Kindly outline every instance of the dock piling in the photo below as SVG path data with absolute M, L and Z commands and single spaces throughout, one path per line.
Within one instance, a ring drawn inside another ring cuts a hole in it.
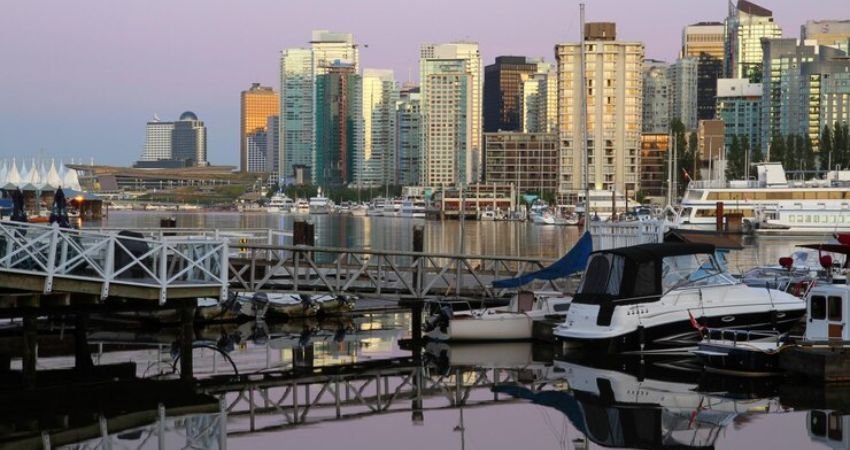
M 181 331 L 180 342 L 180 370 L 180 379 L 183 381 L 193 381 L 193 361 L 192 352 L 194 336 L 194 320 L 196 300 L 184 302 L 180 307 Z

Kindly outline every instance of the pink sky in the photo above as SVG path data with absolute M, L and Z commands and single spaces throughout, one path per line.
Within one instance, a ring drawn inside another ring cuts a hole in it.
M 141 156 L 146 122 L 155 112 L 164 120 L 175 120 L 183 110 L 193 110 L 208 125 L 210 161 L 217 164 L 238 164 L 239 92 L 255 81 L 277 88 L 279 50 L 306 45 L 313 28 L 352 32 L 362 47 L 362 67 L 393 68 L 400 82 L 417 74 L 419 44 L 465 39 L 479 41 L 485 65 L 501 54 L 542 56 L 551 61 L 554 43 L 578 40 L 578 1 L 432 0 L 423 3 L 376 0 L 300 2 L 283 0 L 155 0 L 139 1 L 91 0 L 5 1 L 0 8 L 0 158 L 29 155 L 83 158 L 109 164 L 127 165 Z M 587 0 L 587 20 L 616 21 L 620 39 L 645 41 L 647 58 L 673 60 L 679 50 L 682 26 L 698 21 L 723 20 L 727 5 L 726 0 Z M 798 36 L 801 23 L 808 19 L 849 19 L 847 0 L 763 0 L 759 3 L 771 10 L 787 36 Z

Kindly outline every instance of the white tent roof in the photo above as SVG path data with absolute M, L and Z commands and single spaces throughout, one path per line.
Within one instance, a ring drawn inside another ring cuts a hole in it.
M 6 179 L 8 174 L 8 170 L 6 161 L 4 159 L 2 166 L 1 168 L 0 166 L 0 185 L 5 185 L 6 183 Z
M 78 191 L 80 191 L 81 187 L 79 181 L 76 170 L 68 168 L 66 173 L 62 181 L 63 181 L 62 186 Z
M 11 183 L 17 185 L 21 184 L 21 177 L 19 172 L 17 168 L 15 160 L 13 158 L 11 167 L 8 172 L 4 181 L 6 184 Z
M 51 161 L 51 165 L 49 170 L 44 177 L 44 181 L 49 185 L 55 188 L 61 187 L 63 185 L 63 181 L 56 169 L 54 162 L 55 161 Z

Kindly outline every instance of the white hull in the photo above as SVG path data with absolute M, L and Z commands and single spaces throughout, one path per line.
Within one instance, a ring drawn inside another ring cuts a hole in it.
M 438 328 L 426 333 L 429 338 L 438 340 L 461 341 L 479 341 L 488 340 L 492 341 L 505 340 L 519 340 L 532 339 L 532 318 L 525 314 L 500 312 L 490 310 L 479 316 L 467 313 L 458 313 L 451 319 L 445 333 Z

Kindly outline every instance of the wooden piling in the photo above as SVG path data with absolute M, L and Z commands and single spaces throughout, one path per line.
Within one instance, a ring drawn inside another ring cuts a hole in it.
M 193 381 L 193 361 L 192 352 L 194 336 L 194 320 L 196 300 L 189 300 L 180 305 L 181 330 L 180 343 L 180 366 L 181 370 L 180 377 L 183 381 Z
M 36 384 L 37 339 L 37 326 L 36 317 L 32 314 L 25 314 L 23 317 L 23 337 L 22 374 L 24 387 L 29 388 L 34 388 Z
M 715 214 L 716 222 L 716 232 L 722 232 L 724 227 L 723 225 L 724 211 L 724 202 L 716 202 Z

